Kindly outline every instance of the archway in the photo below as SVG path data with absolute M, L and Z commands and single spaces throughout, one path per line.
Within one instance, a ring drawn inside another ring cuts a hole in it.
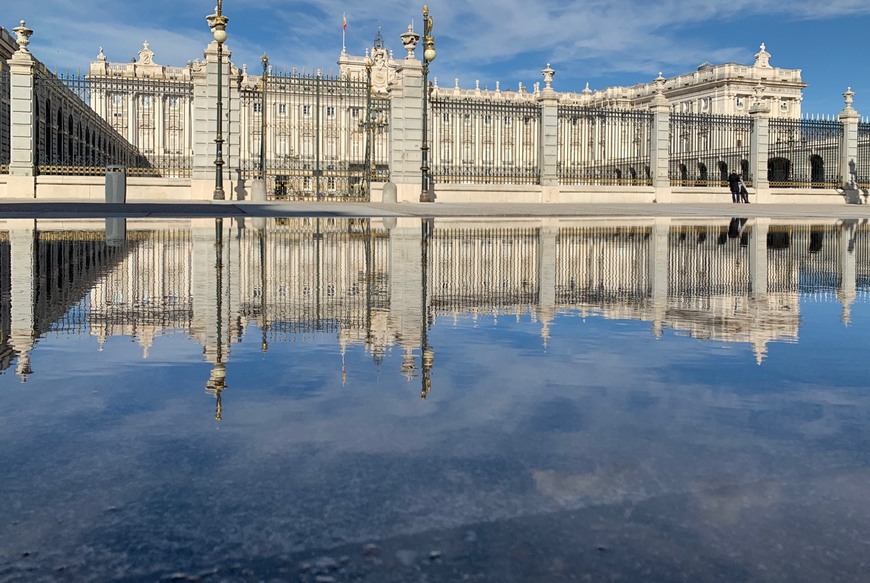
M 771 183 L 784 183 L 789 182 L 791 175 L 791 163 L 789 159 L 782 157 L 776 157 L 768 159 L 768 181 Z
M 818 155 L 813 155 L 809 158 L 811 169 L 811 182 L 813 188 L 818 188 L 824 186 L 825 178 L 824 160 Z

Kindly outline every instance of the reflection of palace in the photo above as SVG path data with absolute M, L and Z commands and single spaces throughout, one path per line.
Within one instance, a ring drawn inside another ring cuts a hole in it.
M 527 219 L 499 223 L 459 220 L 305 218 L 301 219 L 255 219 L 246 223 L 209 219 L 128 224 L 126 243 L 107 243 L 102 223 L 11 220 L 0 225 L 0 371 L 13 367 L 23 381 L 31 374 L 30 355 L 40 336 L 50 332 L 135 337 L 146 355 L 155 336 L 180 331 L 198 339 L 214 369 L 207 387 L 219 397 L 231 359 L 231 343 L 245 341 L 256 330 L 256 340 L 265 351 L 273 343 L 335 334 L 343 352 L 359 345 L 379 364 L 388 350 L 403 350 L 401 368 L 410 378 L 420 376 L 425 397 L 437 347 L 429 346 L 427 332 L 435 318 L 528 313 L 541 324 L 542 343 L 549 342 L 552 319 L 562 313 L 649 321 L 656 336 L 666 327 L 698 338 L 751 344 L 761 364 L 769 341 L 797 342 L 801 298 L 842 303 L 843 322 L 848 323 L 851 305 L 870 284 L 870 229 L 855 222 L 790 225 L 759 219 L 698 223 L 665 219 L 635 221 Z

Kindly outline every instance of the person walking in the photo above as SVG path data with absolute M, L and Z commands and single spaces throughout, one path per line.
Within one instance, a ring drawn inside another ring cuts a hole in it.
M 728 177 L 728 181 L 729 187 L 731 194 L 733 203 L 740 203 L 740 185 L 742 182 L 741 177 L 737 173 L 732 171 Z

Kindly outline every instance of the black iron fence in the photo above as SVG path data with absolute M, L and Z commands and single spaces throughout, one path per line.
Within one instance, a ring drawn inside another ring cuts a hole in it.
M 558 176 L 561 184 L 592 185 L 651 185 L 650 152 L 652 125 L 652 114 L 641 110 L 593 109 L 576 106 L 558 106 L 558 154 L 557 158 Z
M 140 176 L 189 177 L 191 173 L 192 157 L 193 89 L 191 80 L 179 74 L 170 74 L 166 77 L 152 78 L 67 74 L 57 76 L 65 86 L 111 127 L 114 132 L 123 138 L 138 155 L 129 158 L 126 163 L 128 175 Z M 89 174 L 105 172 L 97 163 L 95 168 L 84 171 Z M 59 151 L 52 155 L 62 160 L 65 152 Z M 67 159 L 56 166 L 70 165 Z M 77 162 L 76 166 L 88 166 Z
M 752 130 L 752 119 L 745 116 L 736 116 L 678 113 L 671 113 L 670 118 L 669 175 L 670 185 L 678 186 L 727 187 L 727 177 L 732 171 L 742 175 L 747 183 L 751 180 L 748 161 L 750 149 L 750 138 Z
M 855 178 L 859 188 L 867 189 L 870 188 L 870 121 L 863 121 L 858 123 L 858 147 L 857 158 L 855 166 Z
M 56 76 L 40 65 L 36 70 L 34 78 L 36 98 L 34 102 L 36 155 L 35 163 L 40 174 L 92 175 L 105 174 L 105 165 L 123 165 L 131 169 L 151 168 L 148 161 L 137 149 L 129 144 L 125 138 L 82 99 L 82 93 L 70 88 L 66 83 L 66 79 Z
M 503 102 L 486 100 L 448 99 L 431 99 L 431 131 L 430 152 L 431 170 L 435 183 L 474 184 L 540 184 L 539 147 L 540 106 L 533 102 Z
M 4 63 L 0 63 L 0 174 L 7 173 L 11 152 L 10 148 L 11 124 L 10 97 L 10 72 L 8 68 Z
M 265 177 L 269 199 L 368 200 L 370 183 L 389 181 L 389 137 L 387 131 L 391 104 L 387 98 L 372 95 L 370 82 L 342 77 L 329 77 L 318 74 L 304 75 L 282 73 L 258 78 L 241 89 L 241 133 L 242 138 L 240 168 L 243 178 Z
M 772 118 L 769 123 L 768 179 L 771 187 L 817 188 L 841 186 L 841 177 L 839 169 L 839 158 L 843 135 L 843 126 L 837 119 L 798 119 Z

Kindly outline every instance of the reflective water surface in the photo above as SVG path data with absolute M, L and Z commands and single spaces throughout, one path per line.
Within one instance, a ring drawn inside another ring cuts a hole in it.
M 870 393 L 867 380 L 870 273 L 870 226 L 844 221 L 785 223 L 769 220 L 522 220 L 312 219 L 220 220 L 1 221 L 0 231 L 0 580 L 533 581 L 858 581 L 867 577 L 870 546 Z

